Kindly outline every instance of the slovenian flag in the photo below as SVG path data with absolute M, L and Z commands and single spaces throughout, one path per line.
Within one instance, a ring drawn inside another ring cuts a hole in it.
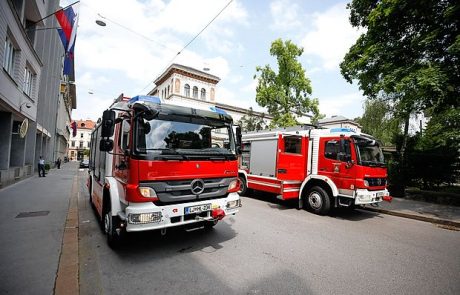
M 55 13 L 57 20 L 61 27 L 58 31 L 65 50 L 64 69 L 63 71 L 64 75 L 68 75 L 72 72 L 73 66 L 74 52 L 75 40 L 77 31 L 78 21 L 78 13 L 75 12 L 72 6 L 60 10 Z M 72 5 L 77 6 L 78 4 Z

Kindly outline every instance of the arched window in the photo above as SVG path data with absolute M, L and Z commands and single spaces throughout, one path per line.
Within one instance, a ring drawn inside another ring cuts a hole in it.
M 198 96 L 198 88 L 199 87 L 195 86 L 193 88 L 193 98 L 196 98 L 197 100 Z
M 201 100 L 206 100 L 206 91 L 203 87 L 201 90 Z
M 185 84 L 184 89 L 184 94 L 186 97 L 190 97 L 190 86 L 189 84 Z

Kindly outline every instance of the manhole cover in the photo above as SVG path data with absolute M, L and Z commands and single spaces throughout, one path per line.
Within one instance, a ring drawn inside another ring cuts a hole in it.
M 49 214 L 49 211 L 36 211 L 34 212 L 22 212 L 17 215 L 16 218 L 34 217 L 41 216 L 45 216 Z

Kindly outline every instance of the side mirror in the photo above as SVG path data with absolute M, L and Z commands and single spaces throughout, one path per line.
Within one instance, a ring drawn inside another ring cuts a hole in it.
M 143 118 L 144 118 L 149 121 L 152 120 L 158 116 L 159 111 L 155 109 L 152 109 L 145 105 L 140 103 L 136 103 L 133 105 L 133 109 L 139 113 L 135 117 L 140 116 Z
M 113 148 L 113 140 L 109 139 L 102 139 L 100 140 L 99 149 L 101 151 L 103 151 L 107 152 L 112 150 Z
M 114 131 L 115 119 L 115 112 L 112 110 L 107 110 L 103 112 L 102 122 L 101 125 L 102 125 L 101 136 L 105 138 L 113 136 Z
M 236 128 L 236 143 L 237 147 L 236 151 L 240 156 L 241 152 L 242 140 L 241 128 L 242 127 L 238 126 Z

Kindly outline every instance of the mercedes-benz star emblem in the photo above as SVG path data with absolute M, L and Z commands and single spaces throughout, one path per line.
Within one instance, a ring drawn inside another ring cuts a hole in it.
M 204 190 L 204 181 L 200 179 L 196 179 L 191 182 L 191 190 L 193 194 L 197 195 L 201 194 Z

